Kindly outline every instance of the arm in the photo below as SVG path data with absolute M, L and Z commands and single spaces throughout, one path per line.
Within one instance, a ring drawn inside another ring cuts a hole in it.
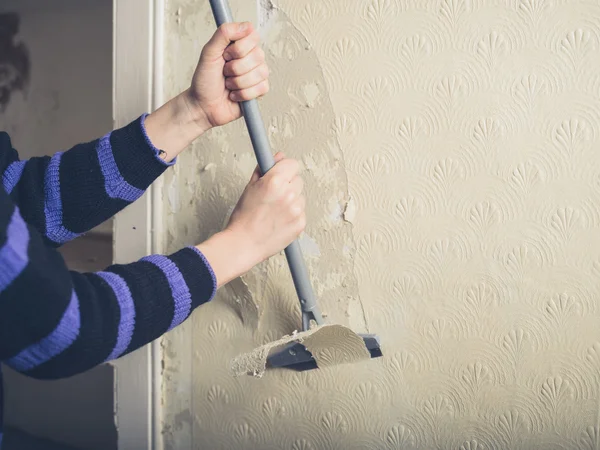
M 305 226 L 304 207 L 297 162 L 277 156 L 278 163 L 263 179 L 255 172 L 234 212 L 227 228 L 196 247 L 187 247 L 169 256 L 153 255 L 131 264 L 110 266 L 104 272 L 81 274 L 68 271 L 60 253 L 45 245 L 40 234 L 27 224 L 4 190 L 0 187 L 0 360 L 14 369 L 32 377 L 48 379 L 67 377 L 89 369 L 100 363 L 122 356 L 150 342 L 184 321 L 195 308 L 213 298 L 218 287 L 243 274 L 256 264 L 281 250 L 297 237 Z
M 68 271 L 60 253 L 44 244 L 39 233 L 25 222 L 4 191 L 0 189 L 0 305 L 0 359 L 16 370 L 37 378 L 55 378 L 69 376 L 86 370 L 102 362 L 122 356 L 144 345 L 185 320 L 195 308 L 213 297 L 218 286 L 214 272 L 201 251 L 195 247 L 185 248 L 170 256 L 150 256 L 132 264 L 111 266 L 103 272 L 80 274 Z
M 92 142 L 80 144 L 63 153 L 58 153 L 51 157 L 43 157 L 20 161 L 6 133 L 0 134 L 0 167 L 6 167 L 2 175 L 2 185 L 19 207 L 24 219 L 42 233 L 47 243 L 57 247 L 103 222 L 140 197 L 147 187 L 170 165 L 158 157 L 159 150 L 152 145 L 146 133 L 144 122 L 146 118 L 143 116 L 132 123 Z
M 240 117 L 241 113 L 238 102 L 263 95 L 268 89 L 268 71 L 264 62 L 264 52 L 258 47 L 259 37 L 250 24 L 226 24 L 219 28 L 211 40 L 204 48 L 190 87 L 148 116 L 143 116 L 127 126 L 89 143 L 80 144 L 65 152 L 53 156 L 20 161 L 7 135 L 0 132 L 0 179 L 2 185 L 20 209 L 23 218 L 43 235 L 46 243 L 56 247 L 97 226 L 139 198 L 155 179 L 174 163 L 177 155 L 208 129 L 228 123 Z
M 212 298 L 218 287 L 241 275 L 258 263 L 279 252 L 297 238 L 305 226 L 304 201 L 298 163 L 276 154 L 277 165 L 263 177 L 256 169 L 232 215 L 227 228 L 196 247 L 189 247 L 169 256 L 152 256 L 132 264 L 111 266 L 103 272 L 92 274 L 79 274 L 68 271 L 60 254 L 44 244 L 42 235 L 27 223 L 4 189 L 0 186 L 0 359 L 17 370 L 37 378 L 60 378 L 83 371 L 101 362 L 122 356 L 149 342 L 187 318 L 193 309 Z M 256 64 L 264 55 L 255 56 L 250 38 L 258 40 L 255 33 L 241 39 L 240 34 L 248 31 L 229 23 L 230 30 L 222 26 L 203 51 L 195 83 L 182 99 L 172 101 L 147 118 L 147 133 L 155 146 L 168 148 L 162 156 L 167 164 L 184 148 L 189 137 L 183 128 L 161 127 L 164 122 L 189 125 L 191 134 L 206 126 L 218 126 L 240 117 L 238 101 L 257 97 L 269 89 L 261 77 L 266 76 Z M 207 70 L 216 73 L 247 71 L 244 75 L 230 77 L 220 84 L 201 86 L 198 82 L 219 78 L 206 75 Z M 191 121 L 171 122 L 178 109 L 200 112 Z M 216 93 L 216 97 L 197 96 L 199 91 Z M 245 61 L 247 65 L 234 68 L 230 64 Z

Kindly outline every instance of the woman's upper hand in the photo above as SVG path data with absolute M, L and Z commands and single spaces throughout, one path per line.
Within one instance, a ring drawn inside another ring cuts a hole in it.
M 283 250 L 301 234 L 306 226 L 305 201 L 303 194 L 303 182 L 299 175 L 299 163 L 295 160 L 286 158 L 280 153 L 275 156 L 276 165 L 261 179 L 259 170 L 256 169 L 238 202 L 225 229 L 198 246 L 208 259 L 215 273 L 219 287 L 243 274 L 259 263 Z
M 170 162 L 191 143 L 210 128 L 227 124 L 241 116 L 241 110 L 238 102 L 258 98 L 269 91 L 268 70 L 265 60 L 265 54 L 259 46 L 259 35 L 250 22 L 225 24 L 218 28 L 208 43 L 204 46 L 190 87 L 146 117 L 145 125 L 147 134 L 153 145 L 161 150 L 165 161 Z
M 217 29 L 208 43 L 204 46 L 190 87 L 186 92 L 186 99 L 193 116 L 203 129 L 224 125 L 240 117 L 241 111 L 238 102 L 257 98 L 267 93 L 269 89 L 268 79 L 269 71 L 265 61 L 265 52 L 259 47 L 260 36 L 250 22 L 224 24 Z

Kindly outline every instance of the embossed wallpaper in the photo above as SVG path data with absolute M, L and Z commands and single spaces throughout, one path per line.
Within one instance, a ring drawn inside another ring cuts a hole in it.
M 230 363 L 233 357 L 299 328 L 299 313 L 284 257 L 274 258 L 223 290 L 215 301 L 197 310 L 190 321 L 164 338 L 164 376 L 165 436 L 168 449 L 459 449 L 599 449 L 600 445 L 600 4 L 597 0 L 286 0 L 263 1 L 258 12 L 255 1 L 233 0 L 235 18 L 260 22 L 272 74 L 272 92 L 260 102 L 273 147 L 301 160 L 307 189 L 309 225 L 302 244 L 322 306 L 330 321 L 381 335 L 384 358 L 297 374 L 270 370 L 261 378 L 231 376 Z M 165 249 L 196 243 L 221 228 L 256 163 L 242 121 L 201 138 L 165 179 Z M 201 47 L 215 29 L 208 2 L 201 0 L 168 0 L 166 18 L 166 96 L 176 94 L 187 85 Z

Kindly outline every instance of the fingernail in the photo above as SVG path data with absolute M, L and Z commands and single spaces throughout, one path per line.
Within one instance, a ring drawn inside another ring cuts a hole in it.
M 232 58 L 230 54 L 229 53 L 225 53 L 224 52 L 223 57 L 226 61 L 230 61 Z
M 248 25 L 248 23 L 246 22 L 244 22 L 239 25 L 239 31 L 245 31 L 247 29 Z

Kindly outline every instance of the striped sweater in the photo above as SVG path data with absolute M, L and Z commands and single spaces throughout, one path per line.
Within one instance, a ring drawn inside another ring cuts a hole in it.
M 144 129 L 145 115 L 130 124 L 92 142 L 78 145 L 63 153 L 20 161 L 7 133 L 0 133 L 0 326 L 0 361 L 18 371 L 35 378 L 52 379 L 71 376 L 131 352 L 155 339 L 185 320 L 196 307 L 210 300 L 216 292 L 216 278 L 206 259 L 195 247 L 185 248 L 169 256 L 153 255 L 131 264 L 112 266 L 99 273 L 70 273 L 56 248 L 107 220 L 139 197 L 169 165 L 158 157 L 159 151 L 151 143 Z

